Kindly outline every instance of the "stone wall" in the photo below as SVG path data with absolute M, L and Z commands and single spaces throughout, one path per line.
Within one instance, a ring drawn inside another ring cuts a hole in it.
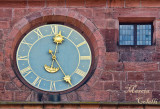
M 137 97 L 142 97 L 145 101 L 147 97 L 151 98 L 149 99 L 156 98 L 160 100 L 160 69 L 159 70 L 160 62 L 160 7 L 160 0 L 77 0 L 8 0 L 0 0 L 0 101 L 36 101 L 37 93 L 24 85 L 16 76 L 13 68 L 12 61 L 13 49 L 15 45 L 16 41 L 20 37 L 28 31 L 32 26 L 36 26 L 40 23 L 51 22 L 62 22 L 69 23 L 81 29 L 88 36 L 92 43 L 94 49 L 95 55 L 95 62 L 97 65 L 96 69 L 94 73 L 91 77 L 88 82 L 78 89 L 70 93 L 65 94 L 61 95 L 62 101 L 79 101 L 124 102 L 137 102 Z M 153 22 L 154 29 L 153 36 L 153 46 L 118 46 L 119 28 L 119 22 Z M 137 90 L 150 90 L 150 93 L 145 94 L 129 93 L 125 93 L 126 88 L 125 87 L 130 85 L 137 85 Z

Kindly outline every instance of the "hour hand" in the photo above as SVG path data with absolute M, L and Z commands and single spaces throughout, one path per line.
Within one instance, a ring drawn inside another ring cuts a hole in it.
M 72 85 L 70 76 L 69 75 L 65 75 L 65 77 L 63 77 L 64 81 L 70 84 L 71 85 Z

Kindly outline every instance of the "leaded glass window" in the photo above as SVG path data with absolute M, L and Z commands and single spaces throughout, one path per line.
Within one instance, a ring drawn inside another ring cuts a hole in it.
M 120 24 L 119 27 L 119 45 L 152 45 L 152 24 Z

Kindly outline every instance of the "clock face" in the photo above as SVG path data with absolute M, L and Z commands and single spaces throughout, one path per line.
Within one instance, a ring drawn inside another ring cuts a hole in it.
M 92 56 L 91 51 L 89 45 L 83 36 L 78 32 L 72 28 L 63 25 L 57 24 L 47 24 L 49 25 L 44 25 L 37 28 L 36 28 L 28 33 L 21 41 L 18 47 L 16 54 L 16 60 L 19 72 L 20 72 L 21 77 L 28 83 L 32 86 L 43 91 L 56 92 L 67 90 L 77 85 L 82 81 L 83 81 L 86 76 L 88 73 L 91 66 Z

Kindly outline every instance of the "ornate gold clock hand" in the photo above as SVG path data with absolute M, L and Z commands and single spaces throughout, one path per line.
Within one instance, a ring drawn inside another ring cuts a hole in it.
M 55 61 L 56 57 L 57 56 L 53 55 L 52 50 L 49 50 L 49 52 L 52 56 L 52 60 L 53 58 L 51 67 L 46 65 L 44 65 L 45 70 L 50 73 L 54 73 L 58 71 L 60 69 L 58 68 L 53 67 L 54 59 Z M 56 48 L 57 48 L 57 47 L 56 46 Z
M 65 74 L 63 70 L 57 60 L 56 58 L 55 60 L 63 74 L 64 74 L 65 77 L 63 77 L 64 81 L 70 84 L 71 85 L 72 85 L 70 76 Z

